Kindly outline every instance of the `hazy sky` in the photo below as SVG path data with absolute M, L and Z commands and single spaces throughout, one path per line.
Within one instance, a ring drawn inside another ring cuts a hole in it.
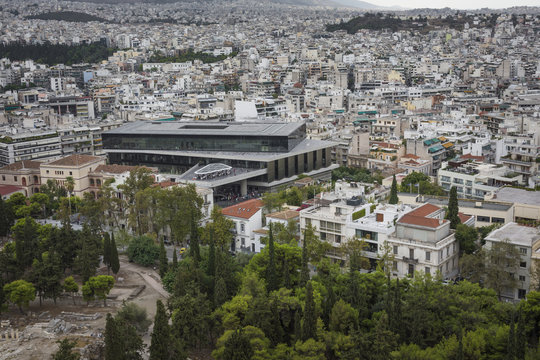
M 393 0 L 366 0 L 366 1 L 379 6 L 399 6 L 409 8 L 442 8 L 447 7 L 459 9 L 476 9 L 485 7 L 494 8 L 505 8 L 515 6 L 540 6 L 540 0 L 463 0 L 443 0 L 445 1 L 437 0 L 409 0 L 404 2 Z

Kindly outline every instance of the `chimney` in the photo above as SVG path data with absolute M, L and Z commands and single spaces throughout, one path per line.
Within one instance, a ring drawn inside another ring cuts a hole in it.
M 384 220 L 384 214 L 382 213 L 376 213 L 376 221 L 379 222 L 383 222 Z

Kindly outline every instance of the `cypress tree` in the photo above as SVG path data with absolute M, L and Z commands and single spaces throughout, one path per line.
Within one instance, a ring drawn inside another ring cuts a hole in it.
M 268 244 L 269 250 L 269 263 L 267 269 L 267 278 L 268 284 L 267 288 L 268 292 L 270 292 L 278 289 L 276 269 L 275 262 L 275 252 L 273 236 L 272 231 L 272 223 L 269 226 L 269 246 Z
M 270 305 L 271 314 L 270 321 L 270 330 L 268 336 L 272 342 L 272 346 L 276 346 L 278 344 L 283 342 L 283 338 L 284 332 L 283 328 L 281 324 L 279 311 L 277 305 L 277 301 L 273 300 Z
M 117 275 L 120 268 L 120 266 L 117 248 L 115 241 L 114 234 L 114 232 L 111 237 L 110 248 L 110 254 L 111 268 L 114 274 Z
M 313 296 L 313 290 L 312 286 L 311 281 L 308 281 L 306 287 L 306 296 L 304 310 L 304 314 L 302 324 L 302 340 L 305 341 L 311 338 L 317 340 L 317 317 L 315 304 Z
M 521 310 L 520 310 L 518 314 L 518 321 L 516 329 L 516 355 L 517 359 L 524 359 L 526 350 L 527 342 L 526 344 L 525 325 L 525 320 Z
M 176 246 L 173 251 L 173 255 L 172 266 L 173 270 L 176 270 L 178 266 L 178 262 Z
M 199 239 L 198 228 L 195 219 L 194 215 L 192 213 L 191 222 L 190 244 L 190 254 L 193 259 L 195 265 L 198 267 L 198 263 L 199 263 L 201 258 L 200 257 Z
M 450 225 L 451 229 L 456 229 L 457 225 L 461 223 L 458 213 L 459 212 L 459 208 L 457 194 L 457 188 L 453 185 L 450 190 L 448 206 L 447 214 L 446 215 L 446 219 L 450 220 Z
M 295 312 L 294 317 L 294 335 L 295 341 L 297 341 L 301 340 L 302 336 L 302 328 L 301 321 L 302 317 L 301 313 L 301 309 L 297 309 Z
M 304 239 L 302 249 L 302 256 L 300 280 L 300 285 L 304 286 L 309 280 L 309 269 L 308 265 L 309 257 L 307 248 L 307 244 L 308 238 L 307 240 L 306 232 L 304 232 Z
M 105 231 L 103 238 L 103 263 L 108 266 L 107 267 L 108 273 L 109 275 L 111 264 L 111 259 L 110 261 L 111 256 L 110 235 L 106 232 Z
M 283 261 L 283 275 L 284 287 L 286 288 L 290 288 L 291 286 L 290 273 L 288 261 L 286 256 L 285 254 Z
M 464 360 L 463 341 L 463 336 L 462 332 L 463 332 L 462 328 L 460 326 L 459 333 L 459 338 L 458 349 L 457 353 L 456 360 Z
M 389 200 L 389 204 L 397 204 L 399 200 L 398 197 L 397 190 L 397 183 L 395 174 L 394 173 L 391 188 L 390 196 Z
M 160 242 L 159 259 L 159 272 L 161 277 L 163 278 L 167 272 L 168 268 L 168 261 L 163 239 L 162 238 Z
M 215 276 L 215 270 L 216 252 L 214 240 L 214 236 L 213 227 L 211 227 L 210 232 L 209 247 L 208 262 L 207 271 L 207 275 L 211 276 Z
M 515 327 L 515 323 L 514 314 L 512 313 L 511 315 L 507 347 L 507 355 L 506 359 L 510 360 L 514 360 L 516 357 L 516 346 Z
M 149 360 L 166 360 L 170 359 L 169 346 L 171 334 L 170 333 L 170 328 L 168 322 L 168 317 L 166 313 L 165 308 L 161 300 L 157 300 L 157 309 L 154 321 L 153 331 L 151 336 L 150 355 Z
M 226 302 L 228 297 L 227 292 L 227 288 L 226 283 L 223 277 L 219 275 L 216 279 L 214 289 L 214 304 L 216 308 L 220 306 Z
M 330 316 L 333 308 L 336 301 L 335 293 L 332 285 L 331 284 L 330 280 L 327 280 L 327 284 L 326 287 L 327 291 L 327 295 L 324 302 L 324 309 L 323 320 L 326 326 L 328 327 L 330 320 Z
M 116 322 L 110 313 L 108 313 L 106 318 L 105 337 L 105 360 L 113 360 L 122 359 L 124 356 L 122 348 L 121 338 L 122 334 L 119 333 Z

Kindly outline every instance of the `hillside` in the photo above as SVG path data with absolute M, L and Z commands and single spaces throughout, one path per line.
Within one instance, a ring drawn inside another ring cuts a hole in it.
M 52 12 L 39 14 L 37 15 L 27 16 L 26 19 L 52 20 L 64 21 L 73 22 L 90 22 L 94 21 L 101 22 L 108 22 L 108 20 L 92 15 L 85 13 L 70 11 L 61 11 L 59 12 Z

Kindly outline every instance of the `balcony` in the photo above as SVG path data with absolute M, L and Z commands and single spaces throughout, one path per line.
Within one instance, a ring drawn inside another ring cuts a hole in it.
M 501 158 L 501 161 L 504 163 L 513 164 L 530 167 L 531 166 L 533 165 L 533 162 L 528 162 L 517 160 L 516 160 L 509 158 Z
M 418 264 L 418 259 L 411 258 L 404 256 L 403 257 L 403 261 L 407 263 L 414 264 Z

